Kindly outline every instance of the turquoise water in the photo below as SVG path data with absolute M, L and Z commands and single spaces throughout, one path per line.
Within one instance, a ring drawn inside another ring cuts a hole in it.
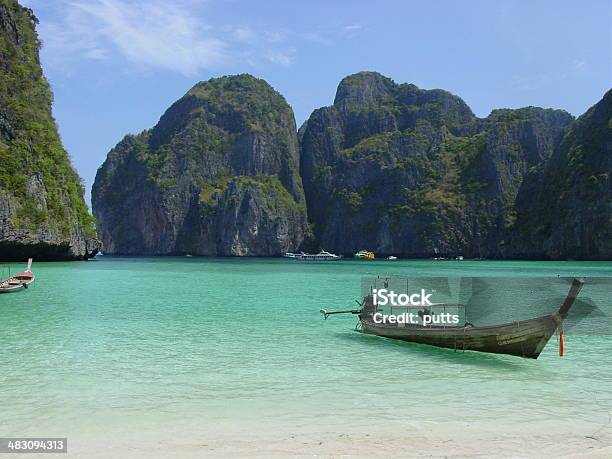
M 0 296 L 1 331 L 0 338 L 0 436 L 67 436 L 74 450 L 95 442 L 119 447 L 142 438 L 189 438 L 261 432 L 262 438 L 282 437 L 278 432 L 303 434 L 320 431 L 355 434 L 380 431 L 457 432 L 463 429 L 545 435 L 548 430 L 597 437 L 607 432 L 612 401 L 612 350 L 610 336 L 569 336 L 566 342 L 566 357 L 559 359 L 554 338 L 538 360 L 439 349 L 367 336 L 354 332 L 355 317 L 339 316 L 323 321 L 318 310 L 353 307 L 364 275 L 612 276 L 612 263 L 580 262 L 399 261 L 307 263 L 276 259 L 123 258 L 100 257 L 90 262 L 35 263 L 36 283 L 28 291 Z

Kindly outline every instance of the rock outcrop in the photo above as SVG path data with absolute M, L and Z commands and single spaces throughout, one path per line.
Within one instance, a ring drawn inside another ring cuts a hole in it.
M 35 28 L 38 21 L 30 9 L 21 7 L 15 0 L 0 0 L 0 260 L 23 260 L 31 256 L 37 259 L 82 259 L 94 256 L 101 245 L 96 238 L 95 225 L 83 198 L 84 191 L 79 178 L 70 163 L 68 156 L 61 143 L 51 111 L 52 95 L 48 84 L 43 75 L 39 59 L 39 42 Z
M 517 252 L 517 256 L 528 256 L 540 258 L 563 258 L 601 260 L 612 260 L 612 182 L 610 176 L 612 172 L 612 90 L 609 90 L 599 102 L 577 119 L 567 132 L 549 161 L 530 171 L 518 196 L 518 211 L 514 246 L 524 248 L 524 252 Z
M 136 135 L 128 135 L 109 153 L 107 159 L 98 171 L 92 192 L 92 203 L 105 253 L 162 255 L 183 254 L 214 256 L 266 256 L 277 255 L 300 246 L 308 228 L 304 195 L 299 170 L 299 152 L 294 115 L 284 98 L 265 82 L 247 74 L 213 79 L 197 84 L 165 112 L 155 127 Z
M 478 118 L 460 98 L 442 90 L 423 90 L 411 84 L 398 84 L 376 72 L 361 72 L 341 80 L 333 105 L 315 110 L 296 135 L 293 113 L 282 97 L 263 81 L 247 75 L 220 78 L 197 84 L 168 110 L 153 129 L 125 137 L 110 153 L 97 175 L 93 191 L 93 205 L 105 252 L 119 254 L 186 254 L 232 256 L 271 256 L 300 247 L 314 251 L 320 247 L 348 255 L 366 247 L 380 255 L 393 254 L 408 257 L 455 256 L 495 258 L 610 259 L 611 205 L 610 195 L 611 93 L 576 121 L 565 111 L 533 107 L 493 110 L 487 118 Z
M 531 170 L 546 165 L 574 117 L 563 111 L 530 107 L 514 110 L 495 110 L 485 119 L 478 119 L 460 98 L 441 90 L 422 90 L 411 84 L 397 84 L 376 72 L 362 72 L 342 79 L 333 105 L 316 110 L 300 130 L 301 148 L 301 168 L 309 213 L 316 239 L 325 248 L 347 254 L 366 248 L 381 254 L 398 254 L 415 257 L 434 256 L 438 254 L 501 258 L 528 254 L 530 249 L 511 239 L 516 230 L 517 198 L 525 177 Z

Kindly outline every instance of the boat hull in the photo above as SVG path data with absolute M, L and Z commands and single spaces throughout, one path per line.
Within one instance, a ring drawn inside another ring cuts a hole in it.
M 313 262 L 320 261 L 339 261 L 343 257 L 337 255 L 328 253 L 310 254 L 301 254 L 287 253 L 282 256 L 285 258 L 300 261 L 309 261 Z
M 21 273 L 17 274 L 7 279 L 0 281 L 0 294 L 5 293 L 13 293 L 21 291 L 26 289 L 30 285 L 34 282 L 35 278 L 34 274 L 28 271 Z
M 440 327 L 436 326 L 428 327 L 413 325 L 402 326 L 398 325 L 377 324 L 369 320 L 361 320 L 361 332 L 388 338 L 463 351 L 465 350 L 512 355 L 521 357 L 537 359 L 562 320 L 557 314 L 554 314 L 533 319 L 492 326 Z
M 1 287 L 0 285 L 0 294 L 11 293 L 15 293 L 25 289 L 26 288 L 22 285 L 14 285 L 16 286 Z

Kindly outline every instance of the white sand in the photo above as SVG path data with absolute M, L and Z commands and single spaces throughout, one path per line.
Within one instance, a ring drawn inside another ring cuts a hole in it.
M 291 433 L 291 429 L 274 432 L 238 432 L 224 431 L 183 434 L 169 431 L 163 434 L 145 434 L 131 433 L 111 438 L 90 440 L 69 438 L 69 457 L 90 458 L 151 458 L 250 457 L 261 458 L 292 457 L 353 458 L 404 457 L 513 457 L 545 458 L 552 457 L 583 458 L 612 458 L 612 433 L 608 426 L 602 426 L 594 437 L 584 433 L 553 432 L 523 433 L 510 432 L 500 433 L 471 429 L 455 429 L 445 431 L 425 431 L 403 435 L 397 432 L 357 433 L 344 433 L 340 431 L 319 431 L 307 428 Z

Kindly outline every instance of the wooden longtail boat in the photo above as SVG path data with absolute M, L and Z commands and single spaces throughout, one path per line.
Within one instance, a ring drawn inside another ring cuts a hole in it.
M 537 359 L 553 334 L 559 329 L 560 356 L 563 356 L 563 322 L 584 284 L 582 280 L 574 279 L 566 299 L 555 313 L 540 317 L 503 324 L 486 326 L 476 326 L 469 324 L 458 326 L 423 325 L 375 323 L 373 317 L 377 310 L 372 295 L 366 296 L 360 305 L 362 309 L 331 312 L 320 310 L 326 319 L 329 315 L 345 313 L 355 314 L 359 316 L 361 332 L 389 338 L 464 351 L 467 350 L 512 355 L 521 357 Z
M 32 258 L 28 259 L 27 267 L 25 271 L 14 275 L 0 281 L 0 293 L 10 293 L 19 291 L 25 289 L 34 282 L 35 278 L 34 274 L 31 270 L 32 262 Z

